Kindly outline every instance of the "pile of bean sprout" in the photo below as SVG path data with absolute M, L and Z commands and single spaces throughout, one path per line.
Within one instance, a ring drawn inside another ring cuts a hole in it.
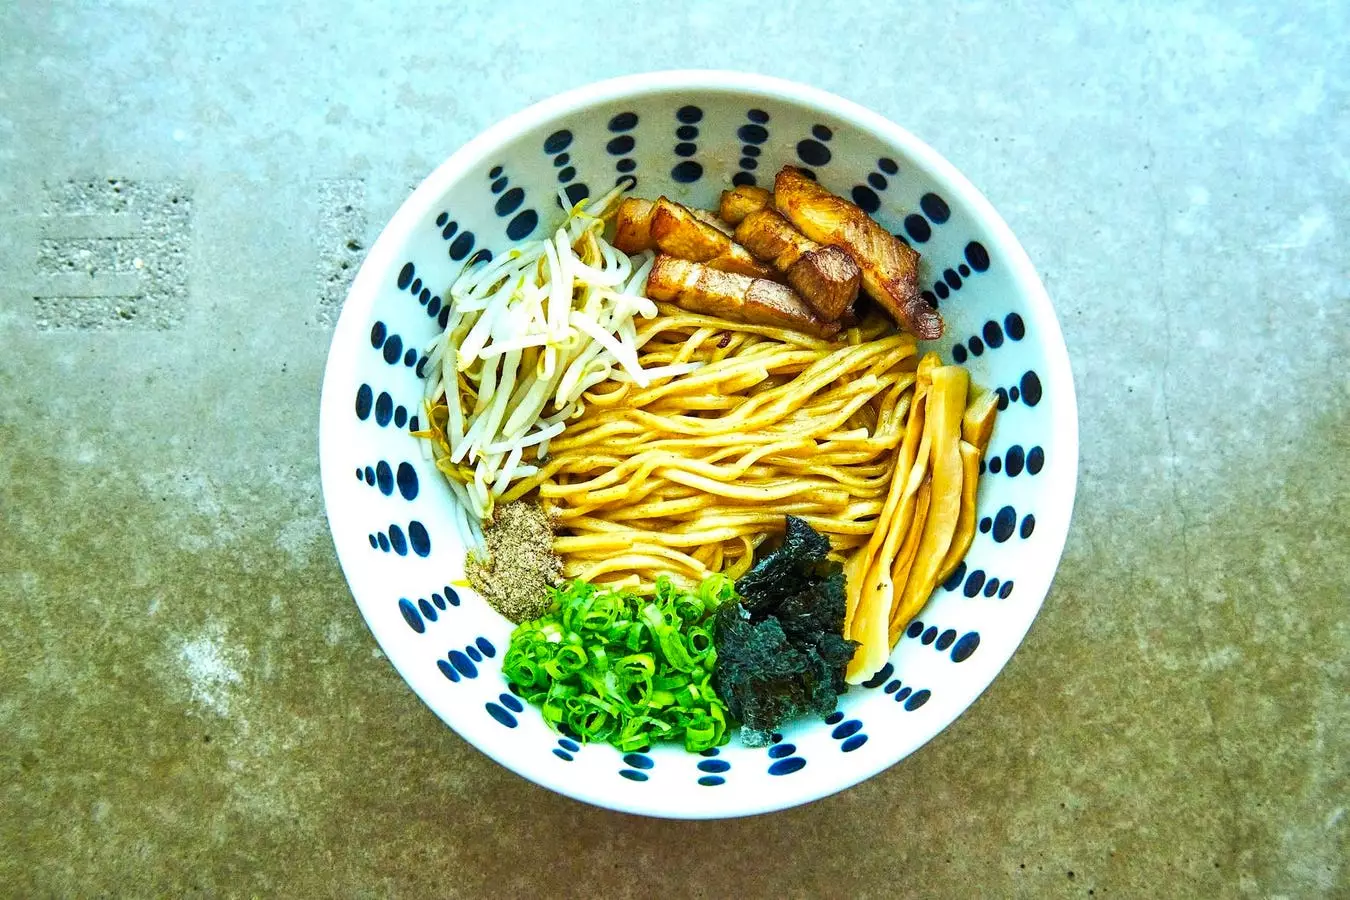
M 689 363 L 644 370 L 639 364 L 635 316 L 650 319 L 658 313 L 655 304 L 643 295 L 654 257 L 649 251 L 630 258 L 603 239 L 604 224 L 623 194 L 623 184 L 592 204 L 584 200 L 571 207 L 565 222 L 549 238 L 525 242 L 492 259 L 469 264 L 448 291 L 452 311 L 444 331 L 428 350 L 426 387 L 432 454 L 467 516 L 470 533 L 481 539 L 481 527 L 492 515 L 495 500 L 516 480 L 535 474 L 551 440 L 563 432 L 567 421 L 583 413 L 585 391 L 608 379 L 630 380 L 645 388 L 655 378 L 673 377 L 699 367 Z

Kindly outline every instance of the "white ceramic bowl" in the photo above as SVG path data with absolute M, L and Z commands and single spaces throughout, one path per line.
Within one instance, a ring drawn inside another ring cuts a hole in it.
M 1042 604 L 1064 545 L 1074 498 L 1078 452 L 1075 396 L 1066 350 L 1049 298 L 1020 244 L 988 202 L 951 164 L 906 131 L 853 102 L 797 84 L 737 72 L 662 72 L 607 81 L 548 99 L 490 128 L 456 152 L 417 188 L 386 227 L 357 275 L 335 332 L 323 384 L 320 445 L 323 490 L 336 549 L 358 605 L 384 652 L 418 695 L 459 734 L 506 767 L 550 789 L 603 807 L 655 816 L 701 818 L 746 815 L 790 807 L 842 790 L 896 763 L 932 738 L 973 702 L 1012 656 Z M 637 178 L 635 193 L 714 208 L 721 189 L 752 179 L 766 185 L 786 162 L 806 166 L 830 189 L 852 198 L 922 253 L 921 283 L 938 298 L 948 331 L 933 347 L 970 368 L 974 381 L 1003 392 L 1008 404 L 999 417 L 979 495 L 980 530 L 960 572 L 936 592 L 895 649 L 882 675 L 844 695 L 834 716 L 793 723 L 773 747 L 754 749 L 733 743 L 703 756 L 664 746 L 627 756 L 606 745 L 578 745 L 548 729 L 540 715 L 509 693 L 499 668 L 512 626 L 471 591 L 450 587 L 463 578 L 464 543 L 451 514 L 452 495 L 411 434 L 421 413 L 420 352 L 441 328 L 446 290 L 465 259 L 554 227 L 562 214 L 554 192 L 563 184 L 572 198 L 603 193 L 624 173 Z

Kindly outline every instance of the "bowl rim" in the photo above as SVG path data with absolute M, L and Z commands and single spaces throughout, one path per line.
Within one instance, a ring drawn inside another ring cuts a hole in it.
M 512 765 L 489 746 L 465 739 L 494 761 L 539 786 L 598 807 L 663 818 L 693 819 L 750 816 L 803 805 L 848 789 L 902 761 L 926 745 L 969 709 L 1015 656 L 1042 607 L 1059 568 L 1073 514 L 1079 470 L 1079 440 L 1076 395 L 1067 348 L 1053 304 L 1026 251 L 988 199 L 949 161 L 908 130 L 858 103 L 821 89 L 771 76 L 719 69 L 680 69 L 621 76 L 576 87 L 534 103 L 486 128 L 440 163 L 403 202 L 379 234 L 347 293 L 329 348 L 321 389 L 319 443 L 321 485 L 330 533 L 350 592 L 360 561 L 344 557 L 329 505 L 348 473 L 323 448 L 334 446 L 350 413 L 350 396 L 336 388 L 350 361 L 339 348 L 357 345 L 385 274 L 395 265 L 404 242 L 451 185 L 480 168 L 502 143 L 567 114 L 630 97 L 706 91 L 743 92 L 810 108 L 872 134 L 901 149 L 909 160 L 967 206 L 998 249 L 1017 288 L 1038 319 L 1048 383 L 1057 386 L 1056 412 L 1048 426 L 1062 450 L 1058 454 L 1070 469 L 1062 524 L 1049 537 L 1047 552 L 1054 565 L 1006 660 L 978 685 L 969 702 L 936 720 L 937 728 L 908 753 L 871 765 L 842 769 L 847 775 L 782 799 L 770 798 L 752 808 L 734 812 L 717 811 L 704 815 L 665 811 L 641 799 L 621 806 L 574 781 L 542 778 L 528 767 Z M 436 711 L 416 687 L 417 682 L 394 655 L 383 653 L 423 704 Z M 383 652 L 387 646 L 382 630 L 361 614 Z M 454 731 L 454 725 L 436 713 Z

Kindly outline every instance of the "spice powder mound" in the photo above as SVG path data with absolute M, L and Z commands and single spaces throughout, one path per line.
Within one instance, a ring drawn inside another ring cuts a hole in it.
M 554 534 L 547 515 L 536 502 L 516 501 L 497 508 L 493 521 L 484 530 L 484 551 L 470 551 L 466 563 L 466 574 L 470 583 L 494 609 L 516 624 L 543 616 L 551 603 L 548 588 L 561 583 L 562 560 L 553 550 Z

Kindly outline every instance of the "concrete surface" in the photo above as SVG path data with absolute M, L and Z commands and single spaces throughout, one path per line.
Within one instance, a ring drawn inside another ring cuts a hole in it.
M 0 896 L 501 896 L 1350 897 L 1347 664 L 1350 282 L 1345 246 L 1350 182 L 1347 4 L 1283 3 L 822 4 L 641 4 L 622 15 L 592 1 L 552 5 L 546 18 L 515 2 L 421 5 L 80 3 L 21 0 L 0 5 Z M 546 793 L 497 767 L 439 724 L 381 658 L 346 591 L 324 526 L 316 464 L 317 399 L 329 328 L 348 273 L 410 184 L 481 128 L 537 98 L 595 79 L 636 70 L 699 65 L 740 67 L 807 81 L 862 101 L 929 139 L 990 195 L 1037 261 L 1059 308 L 1076 368 L 1082 414 L 1082 477 L 1076 521 L 1058 582 L 1024 648 L 978 705 L 914 758 L 847 794 L 769 818 L 682 825 L 607 814 Z

